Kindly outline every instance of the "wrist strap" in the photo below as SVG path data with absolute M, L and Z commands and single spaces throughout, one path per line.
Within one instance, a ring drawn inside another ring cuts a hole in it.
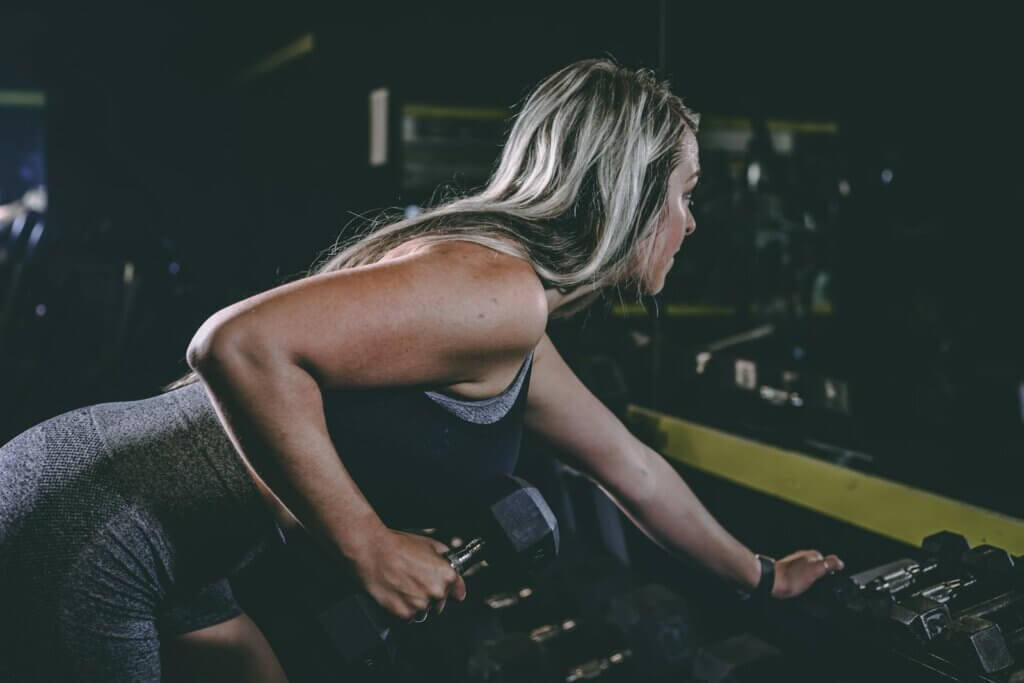
M 760 563 L 761 567 L 761 573 L 759 582 L 757 586 L 751 594 L 751 597 L 759 601 L 767 600 L 771 596 L 775 580 L 775 562 L 773 558 L 758 554 L 756 556 Z

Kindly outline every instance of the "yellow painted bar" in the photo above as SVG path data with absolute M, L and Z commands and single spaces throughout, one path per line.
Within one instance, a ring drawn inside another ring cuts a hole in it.
M 660 316 L 671 317 L 722 317 L 736 315 L 736 307 L 730 306 L 707 304 L 671 304 L 662 304 L 658 312 Z M 616 317 L 643 317 L 647 315 L 648 308 L 641 304 L 614 304 L 611 308 L 612 314 Z M 831 304 L 826 302 L 815 303 L 811 310 L 811 315 L 818 317 L 826 317 L 833 315 L 833 308 Z
M 436 105 L 417 103 L 407 103 L 402 108 L 402 115 L 421 118 L 440 119 L 496 120 L 510 119 L 513 114 L 512 110 L 503 108 L 489 107 L 454 106 Z
M 730 306 L 708 305 L 674 304 L 661 305 L 659 313 L 671 317 L 729 316 L 736 314 L 736 309 Z M 611 312 L 617 317 L 639 317 L 647 315 L 647 308 L 640 304 L 614 304 Z
M 11 107 L 40 108 L 45 106 L 46 97 L 42 91 L 22 90 L 0 90 L 0 107 Z
M 775 132 L 789 132 L 807 134 L 818 134 L 835 135 L 839 133 L 839 126 L 837 122 L 823 121 L 804 121 L 778 120 L 768 119 L 765 123 L 768 130 Z M 709 114 L 701 116 L 701 130 L 728 129 L 747 131 L 753 130 L 750 118 L 734 116 L 720 116 Z
M 302 56 L 313 52 L 315 45 L 315 38 L 313 34 L 306 34 L 285 46 L 271 53 L 241 73 L 239 77 L 239 81 L 248 81 L 273 71 Z
M 1024 554 L 1024 520 L 876 476 L 859 472 L 796 452 L 760 443 L 637 406 L 629 406 L 628 418 L 636 434 L 669 459 L 916 547 L 928 535 L 946 529 L 962 534 L 972 546 L 987 543 L 1003 548 L 1015 555 Z

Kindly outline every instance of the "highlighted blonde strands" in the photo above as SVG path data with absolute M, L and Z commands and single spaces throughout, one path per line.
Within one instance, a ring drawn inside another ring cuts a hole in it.
M 643 295 L 643 275 L 652 253 L 653 239 L 666 199 L 668 178 L 680 158 L 684 139 L 696 133 L 699 118 L 649 70 L 629 70 L 606 58 L 573 63 L 543 80 L 526 99 L 514 121 L 493 175 L 483 189 L 472 194 L 446 200 L 407 220 L 387 211 L 364 223 L 366 229 L 330 249 L 308 272 L 313 275 L 376 262 L 392 249 L 415 238 L 431 242 L 468 241 L 529 261 L 545 287 L 568 293 L 588 285 L 596 290 L 555 313 L 567 316 L 587 306 L 607 288 L 635 287 L 638 299 Z
M 369 235 L 355 238 L 310 272 L 315 273 L 369 263 L 403 242 L 417 237 L 431 241 L 468 240 L 529 260 L 545 285 L 567 292 L 586 284 L 601 287 L 639 284 L 637 269 L 649 257 L 651 246 L 641 239 L 656 227 L 665 198 L 667 179 L 678 160 L 683 137 L 696 131 L 698 118 L 648 70 L 630 71 L 604 58 L 573 63 L 540 83 L 526 101 L 515 120 L 493 177 L 479 193 L 439 204 L 416 217 L 391 223 Z M 509 238 L 522 249 L 507 245 Z

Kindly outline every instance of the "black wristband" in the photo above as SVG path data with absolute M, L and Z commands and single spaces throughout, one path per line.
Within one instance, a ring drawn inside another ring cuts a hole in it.
M 760 563 L 761 567 L 761 572 L 760 579 L 758 584 L 751 594 L 751 597 L 760 601 L 766 600 L 771 597 L 772 591 L 774 587 L 775 577 L 775 561 L 771 558 L 758 554 L 756 556 Z

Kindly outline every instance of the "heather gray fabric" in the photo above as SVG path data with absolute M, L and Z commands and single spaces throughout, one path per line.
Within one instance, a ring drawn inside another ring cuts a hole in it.
M 224 577 L 245 563 L 274 529 L 273 522 L 220 425 L 200 383 L 142 401 L 102 404 L 68 412 L 31 428 L 0 448 L 0 681 L 44 680 L 65 681 L 151 681 L 159 679 L 159 635 L 185 632 L 221 622 L 240 613 Z
M 159 638 L 223 622 L 240 613 L 225 577 L 247 563 L 263 544 L 277 537 L 277 529 L 223 429 L 200 382 L 141 401 L 100 404 L 64 413 L 27 430 L 0 448 L 0 681 L 156 681 L 160 676 Z M 400 449 L 402 467 L 386 470 L 386 489 L 399 487 L 398 470 L 419 485 L 434 471 L 466 487 L 456 474 L 473 473 L 485 465 L 511 471 L 518 450 L 521 416 L 509 413 L 524 397 L 532 356 L 524 364 L 511 386 L 497 398 L 466 402 L 434 392 L 416 392 L 419 403 L 444 408 L 427 412 L 413 403 L 379 403 L 367 408 L 365 392 L 334 392 L 356 403 L 327 416 L 334 437 L 343 441 L 360 436 L 366 424 L 391 425 L 385 434 L 374 425 L 360 446 L 342 449 L 355 479 L 381 513 L 388 513 L 388 498 L 374 495 L 374 474 L 360 471 L 360 463 L 379 461 L 397 422 L 420 415 L 418 447 Z M 423 445 L 435 431 L 445 437 L 433 461 Z M 377 393 L 404 398 L 406 389 L 384 389 Z M 426 474 L 413 477 L 417 457 Z
M 515 403 L 524 381 L 528 374 L 532 363 L 533 353 L 531 352 L 519 371 L 512 383 L 502 394 L 492 398 L 474 401 L 458 399 L 437 392 L 429 391 L 425 392 L 428 397 L 449 412 L 463 420 L 476 424 L 492 424 L 498 421 L 507 414 Z

